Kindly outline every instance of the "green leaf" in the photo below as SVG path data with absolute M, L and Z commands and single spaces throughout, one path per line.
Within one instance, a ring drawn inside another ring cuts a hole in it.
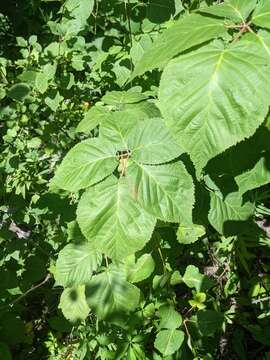
M 105 104 L 109 105 L 113 105 L 130 104 L 137 103 L 141 101 L 145 100 L 148 98 L 143 94 L 138 92 L 128 91 L 110 91 L 112 92 L 108 92 L 103 96 L 101 100 Z
M 38 72 L 36 71 L 30 71 L 26 70 L 18 76 L 18 79 L 25 83 L 26 83 L 31 86 L 34 86 L 36 81 L 36 79 Z
M 267 184 L 270 183 L 270 152 L 265 152 L 263 157 L 260 158 L 253 168 L 235 177 L 235 180 L 239 188 L 239 190 L 240 194 L 244 194 L 246 192 Z
M 148 5 L 147 8 L 147 16 L 151 22 L 156 23 L 162 23 L 169 20 L 174 15 L 175 11 L 175 4 L 174 0 L 165 0 L 167 1 L 161 0 L 150 0 Z
M 103 139 L 97 138 L 93 138 L 81 142 L 71 149 L 65 157 L 58 168 L 52 181 L 52 183 L 63 189 L 71 191 L 77 191 L 81 189 L 86 188 L 100 181 L 113 172 L 117 165 L 116 150 L 113 145 Z
M 125 259 L 125 270 L 127 274 L 127 280 L 132 283 L 135 283 L 140 282 L 148 278 L 153 272 L 155 268 L 155 263 L 153 257 L 149 254 L 144 254 L 136 260 L 134 255 L 131 255 Z
M 157 119 L 150 119 L 141 122 L 128 133 L 126 138 L 126 142 L 128 147 L 132 152 L 131 157 L 132 159 L 145 164 L 159 164 L 170 161 L 179 156 L 184 152 L 182 148 L 176 143 L 169 131 L 165 126 L 162 119 L 155 118 Z
M 203 292 L 214 286 L 214 282 L 206 276 L 200 273 L 198 268 L 192 265 L 188 265 L 186 269 L 183 278 L 182 278 L 184 282 L 187 286 L 191 288 L 195 288 L 198 292 Z
M 256 7 L 252 17 L 252 22 L 256 25 L 269 29 L 270 29 L 270 4 L 268 0 L 260 0 L 257 6 Z
M 90 280 L 92 275 L 93 271 L 97 270 L 98 266 L 101 264 L 102 258 L 101 254 L 96 250 L 92 243 L 88 242 L 87 243 L 73 244 L 71 243 L 65 246 L 59 253 L 56 265 L 55 280 L 56 278 L 57 285 L 67 286 L 71 286 L 83 284 Z
M 79 203 L 77 214 L 78 222 L 82 232 L 89 241 L 94 241 L 98 249 L 110 257 L 116 260 L 121 260 L 127 256 L 143 248 L 146 243 L 150 240 L 156 221 L 154 217 L 143 210 L 134 199 L 132 191 L 133 191 L 125 177 L 118 179 L 113 176 L 109 176 L 106 180 L 87 190 L 83 195 Z
M 12 360 L 12 356 L 9 348 L 8 345 L 3 342 L 0 342 L 0 351 L 2 359 L 3 360 Z
M 194 202 L 194 187 L 192 178 L 186 170 L 184 166 L 181 162 L 157 166 L 145 165 L 132 161 L 127 170 L 127 177 L 129 178 L 133 188 L 134 197 L 145 210 L 163 221 L 178 222 L 182 221 L 186 223 L 190 223 L 192 216 L 192 210 Z
M 160 35 L 156 37 L 153 44 L 145 53 L 141 59 L 136 65 L 132 77 L 133 78 L 155 68 L 163 68 L 169 60 L 180 53 L 186 50 L 222 35 L 227 31 L 222 21 L 201 16 L 197 14 L 192 14 L 179 20 Z
M 154 343 L 155 348 L 164 356 L 168 356 L 173 354 L 181 347 L 185 337 L 184 331 L 173 329 L 170 330 L 163 330 L 158 333 Z
M 19 83 L 14 85 L 10 88 L 9 89 L 6 95 L 14 100 L 21 101 L 23 101 L 26 96 L 30 93 L 30 89 L 28 85 L 23 83 Z
M 219 4 L 204 8 L 199 9 L 198 11 L 202 13 L 208 14 L 229 19 L 237 23 L 245 21 L 256 6 L 257 0 L 228 0 L 223 3 L 219 3 Z
M 109 110 L 105 107 L 101 106 L 95 106 L 89 109 L 85 114 L 83 119 L 78 125 L 76 129 L 76 132 L 82 132 L 88 134 L 110 115 L 110 114 Z
M 206 233 L 205 228 L 204 226 L 195 224 L 187 225 L 183 225 L 185 224 L 181 225 L 180 225 L 177 231 L 177 240 L 182 244 L 191 244 L 195 242 Z
M 38 73 L 36 77 L 35 84 L 36 89 L 42 94 L 44 94 L 46 91 L 48 87 L 48 80 L 47 76 L 43 73 Z
M 45 98 L 45 102 L 52 111 L 55 112 L 58 108 L 63 99 L 63 98 L 58 91 L 54 91 Z
M 190 155 L 191 159 L 195 165 L 198 175 L 210 159 L 239 142 L 253 135 L 268 113 L 270 93 L 268 82 L 270 71 L 269 61 L 262 52 L 262 47 L 255 42 L 247 41 L 240 41 L 233 46 L 223 49 L 219 43 L 213 43 L 198 50 L 182 56 L 170 62 L 163 73 L 160 86 L 160 108 L 166 123 L 180 143 Z
M 138 305 L 140 296 L 140 290 L 135 286 L 126 281 L 124 273 L 118 270 L 117 268 L 110 266 L 107 270 L 100 274 L 93 276 L 92 278 L 86 287 L 86 296 L 87 302 L 92 310 L 93 310 L 99 319 L 104 319 L 112 317 L 120 316 L 124 313 L 135 310 Z
M 222 325 L 224 320 L 224 317 L 222 313 L 215 311 L 210 310 L 206 310 L 204 311 L 198 311 L 197 315 L 197 319 L 198 325 L 200 331 L 203 336 L 210 336 L 214 334 L 217 330 L 221 330 Z
M 90 310 L 87 304 L 85 296 L 85 285 L 79 285 L 79 286 L 68 288 L 64 290 L 61 296 L 60 301 L 59 307 L 62 311 L 64 315 L 67 319 L 73 323 L 76 323 L 86 319 L 88 315 Z
M 175 329 L 179 327 L 182 323 L 182 318 L 180 314 L 170 305 L 164 305 L 159 308 L 159 316 L 161 319 L 159 325 L 159 329 Z
M 67 0 L 66 2 L 65 0 L 64 8 L 68 11 L 70 12 L 70 16 L 81 22 L 81 25 L 85 25 L 86 21 L 91 14 L 93 10 L 94 6 L 94 0 Z
M 209 221 L 211 224 L 219 233 L 227 235 L 231 234 L 235 232 L 238 233 L 240 229 L 238 223 L 240 222 L 247 221 L 252 215 L 254 211 L 254 204 L 249 202 L 243 203 L 243 200 L 241 196 L 238 192 L 230 193 L 223 199 L 222 195 L 217 192 L 213 191 L 210 193 L 211 199 L 210 206 L 210 210 L 208 216 Z

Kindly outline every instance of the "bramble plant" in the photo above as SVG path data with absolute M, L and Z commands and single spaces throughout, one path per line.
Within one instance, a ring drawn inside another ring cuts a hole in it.
M 1 188 L 1 234 L 2 254 L 0 271 L 3 276 L 0 311 L 0 352 L 8 359 L 123 359 L 183 359 L 270 359 L 269 314 L 270 267 L 267 260 L 270 255 L 268 218 L 270 171 L 270 2 L 266 0 L 227 0 L 223 1 L 175 0 L 77 0 L 55 1 L 43 0 L 35 7 L 30 0 L 19 8 L 28 27 L 27 34 L 19 36 L 16 15 L 8 6 L 3 10 L 0 38 L 10 32 L 13 43 L 9 49 L 6 44 L 0 46 L 1 110 L 2 156 L 0 164 Z M 9 337 L 16 327 L 16 340 Z

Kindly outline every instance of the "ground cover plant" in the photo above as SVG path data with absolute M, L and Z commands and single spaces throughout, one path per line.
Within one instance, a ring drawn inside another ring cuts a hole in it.
M 24 0 L 13 0 L 0 5 L 0 129 L 1 134 L 0 187 L 0 359 L 73 359 L 183 360 L 196 359 L 270 359 L 270 239 L 269 221 L 270 177 L 270 2 L 266 0 L 227 0 L 223 1 L 177 0 Z

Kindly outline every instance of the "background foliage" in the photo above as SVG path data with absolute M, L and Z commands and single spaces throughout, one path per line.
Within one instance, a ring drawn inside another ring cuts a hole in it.
M 268 0 L 201 1 L 197 0 L 71 0 L 64 1 L 38 0 L 11 1 L 0 4 L 0 126 L 1 138 L 0 179 L 0 245 L 0 359 L 183 359 L 269 359 L 270 334 L 269 315 L 270 268 L 269 217 L 269 135 L 270 9 Z

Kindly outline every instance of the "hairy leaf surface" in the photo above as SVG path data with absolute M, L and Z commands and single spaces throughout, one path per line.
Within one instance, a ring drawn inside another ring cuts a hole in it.
M 101 255 L 95 248 L 92 243 L 88 242 L 87 243 L 73 244 L 69 244 L 64 247 L 59 253 L 58 258 L 56 264 L 56 269 L 55 278 L 58 285 L 69 286 L 78 285 L 83 284 L 90 280 L 93 271 L 95 271 L 101 263 L 102 259 Z
M 153 44 L 144 54 L 141 59 L 136 65 L 132 76 L 133 78 L 144 73 L 145 72 L 157 68 L 163 68 L 169 60 L 178 54 L 197 45 L 201 44 L 223 34 L 227 31 L 222 21 L 220 20 L 204 17 L 198 14 L 193 14 L 191 15 L 179 20 L 173 25 L 156 38 Z
M 112 144 L 104 139 L 96 138 L 83 141 L 70 150 L 63 160 L 56 172 L 52 182 L 62 189 L 72 191 L 76 191 L 91 186 L 104 178 L 113 172 L 117 165 L 116 150 Z
M 160 88 L 160 108 L 166 122 L 179 142 L 190 155 L 199 175 L 209 160 L 238 142 L 252 135 L 263 121 L 269 109 L 270 90 L 268 84 L 270 73 L 269 63 L 258 44 L 250 42 L 240 42 L 224 50 L 219 43 L 213 43 L 198 50 L 182 56 L 170 62 L 163 73 Z
M 143 248 L 147 241 L 149 241 L 153 231 L 156 222 L 155 217 L 145 212 L 134 199 L 131 187 L 126 178 L 117 179 L 116 177 L 111 176 L 101 183 L 88 189 L 83 195 L 79 203 L 77 214 L 78 222 L 82 232 L 88 240 L 95 243 L 97 248 L 113 259 L 120 260 L 131 254 Z
M 267 0 L 260 0 L 253 14 L 252 18 L 252 22 L 257 25 L 265 28 L 270 29 L 270 2 Z
M 144 165 L 134 161 L 129 166 L 127 170 L 128 177 L 133 186 L 133 192 L 135 198 L 145 210 L 160 219 L 165 221 L 176 222 L 183 221 L 187 223 L 190 223 L 192 219 L 192 210 L 194 202 L 194 187 L 192 178 L 186 170 L 183 164 L 180 162 L 158 166 Z
M 256 5 L 257 0 L 228 0 L 223 3 L 222 3 L 208 7 L 199 9 L 199 12 L 229 19 L 237 23 L 240 22 L 244 22 L 246 19 L 254 9 Z

